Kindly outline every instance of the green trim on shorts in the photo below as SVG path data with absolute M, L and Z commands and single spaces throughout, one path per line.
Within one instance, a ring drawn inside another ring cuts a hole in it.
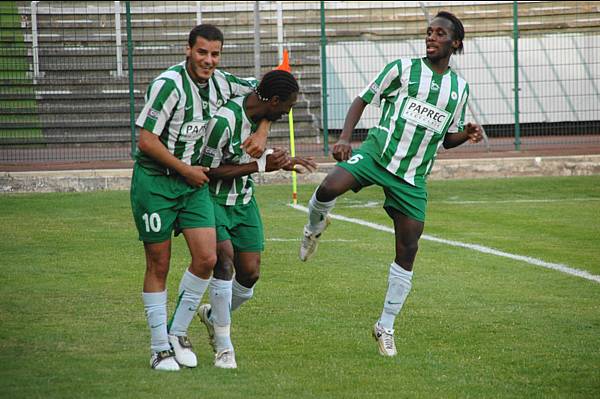
M 399 177 L 391 173 L 376 161 L 369 152 L 365 151 L 362 147 L 357 150 L 353 151 L 353 155 L 349 160 L 342 162 L 338 162 L 337 165 L 352 174 L 353 176 L 362 187 L 366 187 L 372 185 L 377 185 L 383 188 L 385 195 L 384 208 L 391 208 L 396 210 L 411 218 L 421 222 L 425 221 L 427 201 L 427 192 L 425 188 L 416 187 L 411 185 Z
M 164 242 L 171 238 L 176 220 L 181 229 L 196 228 L 215 228 L 214 210 L 207 183 L 200 188 L 189 186 L 182 177 L 174 176 L 158 175 L 153 171 L 149 171 L 135 162 L 130 192 L 130 198 L 133 216 L 139 235 L 139 240 L 144 242 L 153 243 Z
M 263 226 L 258 204 L 253 196 L 249 203 L 244 205 L 232 205 L 230 206 L 214 203 L 216 228 L 217 238 L 217 242 L 231 240 L 235 252 L 260 252 L 264 251 L 264 237 Z

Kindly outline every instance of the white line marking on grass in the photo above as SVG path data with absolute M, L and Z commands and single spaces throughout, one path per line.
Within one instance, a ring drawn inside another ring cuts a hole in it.
M 380 206 L 382 203 L 379 201 L 369 201 L 365 203 L 361 203 L 353 205 L 346 205 L 343 207 L 348 208 L 374 208 Z
M 459 241 L 447 240 L 424 234 L 421 238 L 427 240 L 452 246 L 464 248 L 484 253 L 507 258 L 558 271 L 595 282 L 600 283 L 600 276 L 591 274 L 589 272 L 569 267 L 568 265 L 546 262 L 540 259 L 508 253 L 480 245 L 465 243 Z M 389 227 L 366 221 L 359 219 L 351 218 L 339 215 L 329 214 L 332 219 L 340 220 L 368 227 L 385 232 L 394 233 L 394 229 Z M 308 213 L 308 208 L 300 205 L 289 205 L 293 208 Z
M 471 201 L 467 200 L 461 201 L 446 200 L 440 201 L 432 201 L 432 203 L 457 204 L 490 204 L 513 203 L 542 203 L 565 202 L 565 201 L 572 202 L 576 202 L 599 201 L 600 198 L 591 197 L 593 198 L 575 198 L 553 199 L 542 199 L 502 200 L 475 200 Z
M 280 242 L 299 242 L 302 240 L 299 238 L 290 239 L 280 238 L 268 238 L 267 241 Z M 338 239 L 332 239 L 328 240 L 324 239 L 325 240 L 321 240 L 321 242 L 357 242 L 358 240 Z
M 430 203 L 435 204 L 439 203 L 444 204 L 458 205 L 469 204 L 499 204 L 522 203 L 545 203 L 568 202 L 577 202 L 600 201 L 600 198 L 596 197 L 591 197 L 589 198 L 573 198 L 551 199 L 522 199 L 500 200 L 455 200 L 451 199 L 447 200 L 431 200 Z M 355 201 L 350 205 L 339 203 L 337 206 L 341 208 L 373 208 L 384 205 L 382 201 L 369 201 L 365 202 Z

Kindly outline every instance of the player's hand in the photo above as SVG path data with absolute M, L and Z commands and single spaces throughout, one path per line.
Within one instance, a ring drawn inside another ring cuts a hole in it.
M 211 169 L 201 166 L 192 166 L 187 169 L 185 174 L 181 176 L 183 176 L 188 184 L 195 187 L 200 187 L 209 182 L 209 179 L 206 173 Z
M 306 172 L 310 173 L 315 172 L 318 166 L 313 157 L 294 157 L 289 159 L 291 160 L 289 165 L 283 168 L 284 170 L 289 171 L 295 171 L 301 174 Z
M 291 159 L 288 155 L 287 151 L 280 149 L 275 148 L 272 154 L 267 155 L 266 161 L 265 172 L 269 172 L 274 171 L 285 168 L 291 165 Z
M 467 133 L 468 139 L 471 143 L 476 143 L 480 142 L 483 138 L 483 134 L 480 125 L 473 123 L 468 123 L 465 127 L 465 132 Z
M 243 142 L 241 146 L 247 154 L 254 158 L 260 158 L 264 152 L 266 148 L 267 137 L 260 135 L 252 134 Z
M 333 145 L 332 154 L 335 159 L 340 162 L 348 160 L 351 156 L 352 148 L 349 141 L 341 139 Z

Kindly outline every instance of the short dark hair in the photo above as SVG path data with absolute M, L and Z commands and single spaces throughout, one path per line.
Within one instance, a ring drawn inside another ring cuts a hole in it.
M 215 26 L 211 24 L 202 24 L 196 26 L 190 31 L 188 39 L 188 43 L 190 48 L 194 46 L 198 37 L 202 37 L 208 41 L 220 41 L 223 45 L 224 37 L 222 31 Z
M 281 70 L 273 70 L 264 75 L 256 91 L 257 94 L 262 101 L 267 101 L 277 95 L 281 101 L 286 101 L 294 93 L 299 91 L 299 86 L 294 76 L 289 72 Z
M 463 25 L 459 18 L 458 18 L 453 14 L 449 12 L 445 11 L 441 11 L 436 14 L 435 18 L 443 18 L 449 20 L 453 25 L 453 40 L 460 40 L 460 44 L 458 48 L 453 50 L 453 53 L 462 53 L 464 49 L 463 46 L 463 42 L 465 35 L 465 33 Z

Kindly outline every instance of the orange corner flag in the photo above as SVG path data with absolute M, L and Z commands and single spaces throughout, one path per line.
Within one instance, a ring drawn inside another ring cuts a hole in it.
M 289 56 L 288 51 L 289 50 L 285 49 L 283 51 L 283 59 L 280 65 L 275 68 L 277 70 L 282 70 L 291 73 L 291 68 L 289 62 Z

